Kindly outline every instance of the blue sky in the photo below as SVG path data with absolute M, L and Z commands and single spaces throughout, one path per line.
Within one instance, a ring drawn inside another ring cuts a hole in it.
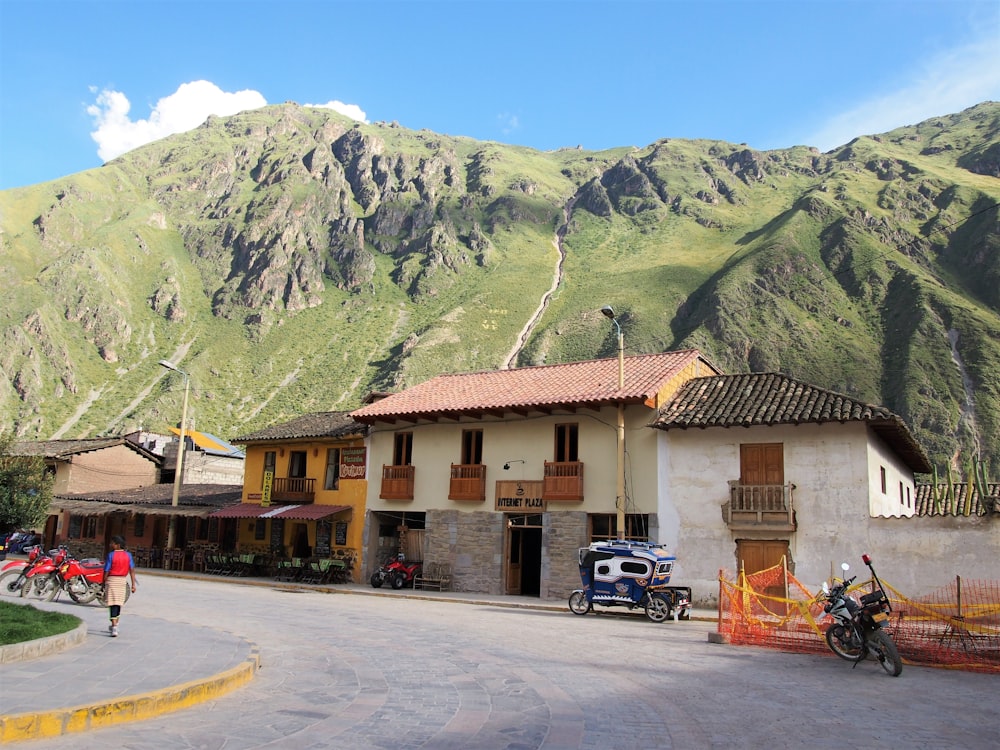
M 94 167 L 140 144 L 198 124 L 207 117 L 280 102 L 333 106 L 366 121 L 396 121 L 404 127 L 538 148 L 642 146 L 664 137 L 720 139 L 765 150 L 807 144 L 827 151 L 859 135 L 883 132 L 1000 97 L 1000 0 L 550 0 L 470 0 L 389 2 L 381 0 L 0 0 L 0 189 L 35 184 Z

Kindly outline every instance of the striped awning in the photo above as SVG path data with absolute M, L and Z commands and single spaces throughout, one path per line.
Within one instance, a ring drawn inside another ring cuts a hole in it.
M 292 520 L 321 520 L 351 509 L 351 506 L 318 504 L 266 506 L 254 503 L 243 503 L 223 508 L 212 513 L 211 518 L 278 518 Z

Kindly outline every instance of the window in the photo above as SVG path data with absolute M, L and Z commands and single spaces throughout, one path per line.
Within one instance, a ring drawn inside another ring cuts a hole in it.
M 83 534 L 83 538 L 93 539 L 98 537 L 98 517 L 94 516 L 87 516 L 84 522 Z
M 399 466 L 410 465 L 412 461 L 412 433 L 405 432 L 403 433 L 396 433 L 394 437 L 394 454 L 393 465 Z
M 340 448 L 332 448 L 327 450 L 327 460 L 324 487 L 325 490 L 335 490 L 339 489 L 340 468 Z
M 144 535 L 145 518 L 146 518 L 145 514 L 138 514 L 134 517 L 133 536 L 137 538 L 142 538 Z
M 306 463 L 307 455 L 305 451 L 290 451 L 288 476 L 291 478 L 302 478 L 306 477 Z
M 589 519 L 591 528 L 590 541 L 604 541 L 617 539 L 617 514 L 591 514 Z M 635 541 L 648 541 L 648 514 L 626 514 L 625 519 L 626 526 L 624 539 Z
M 902 480 L 899 483 L 899 497 L 901 506 L 905 504 L 904 491 L 904 486 Z
M 887 483 L 886 470 L 884 466 L 880 467 L 881 489 L 882 494 L 887 494 Z
M 559 424 L 555 425 L 555 447 L 554 456 L 556 462 L 573 462 L 578 461 L 578 425 L 574 423 L 569 424 Z
M 276 451 L 266 451 L 264 454 L 264 465 L 263 469 L 265 476 L 269 471 L 272 478 L 274 477 L 276 464 Z M 262 474 L 262 489 L 264 482 L 264 478 Z
M 476 430 L 463 430 L 462 437 L 461 464 L 472 465 L 477 465 L 482 464 L 483 431 L 478 429 Z
M 907 508 L 912 507 L 911 488 L 907 485 L 906 492 L 906 504 Z

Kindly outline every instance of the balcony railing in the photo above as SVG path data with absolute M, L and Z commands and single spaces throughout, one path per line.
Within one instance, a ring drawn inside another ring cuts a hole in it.
M 543 499 L 558 501 L 582 501 L 584 497 L 583 490 L 584 464 L 578 461 L 568 462 L 546 462 L 544 464 L 543 487 Z
M 451 472 L 449 488 L 449 500 L 484 501 L 486 492 L 486 466 L 482 464 L 451 464 Z
M 383 465 L 380 495 L 381 499 L 402 500 L 412 500 L 414 496 L 414 485 L 415 467 L 411 465 Z
M 796 527 L 792 493 L 795 485 L 791 483 L 780 485 L 743 484 L 736 480 L 729 480 L 730 496 L 729 502 L 722 506 L 724 518 L 731 529 L 749 529 L 765 527 L 773 530 L 794 531 Z
M 276 478 L 272 479 L 271 502 L 288 503 L 312 503 L 315 499 L 315 478 L 287 477 L 285 478 Z

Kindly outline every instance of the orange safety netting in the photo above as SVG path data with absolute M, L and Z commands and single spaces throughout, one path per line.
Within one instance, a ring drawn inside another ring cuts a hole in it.
M 882 582 L 892 606 L 889 624 L 886 629 L 897 645 L 900 655 L 907 663 L 984 672 L 1000 672 L 1000 580 L 964 580 L 957 576 L 955 582 L 921 598 L 910 599 L 886 582 Z M 719 576 L 720 588 L 718 632 L 731 643 L 772 647 L 783 650 L 817 652 L 827 651 L 824 634 L 831 620 L 823 615 L 823 592 L 811 593 L 782 565 L 747 575 L 741 571 L 734 582 L 721 570 Z M 874 589 L 874 581 L 870 579 L 852 586 L 848 592 L 865 593 Z

